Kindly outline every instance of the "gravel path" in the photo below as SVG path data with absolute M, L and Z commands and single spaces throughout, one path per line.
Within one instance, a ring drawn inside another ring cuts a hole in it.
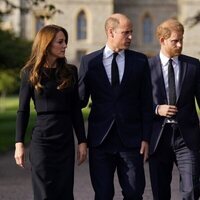
M 5 154 L 0 154 L 0 200 L 33 200 L 32 195 L 31 183 L 30 170 L 30 166 L 28 160 L 25 169 L 21 169 L 17 167 L 14 161 L 13 156 L 14 155 L 13 150 Z M 89 176 L 88 165 L 88 160 L 82 165 L 75 168 L 75 183 L 74 192 L 75 200 L 93 200 L 94 194 L 91 185 Z M 179 187 L 178 182 L 178 175 L 175 167 L 173 172 L 172 191 L 172 200 L 176 200 L 180 199 L 178 188 Z M 146 182 L 147 182 L 144 196 L 144 200 L 152 200 L 152 196 L 151 191 L 149 179 L 148 164 L 145 164 Z M 116 176 L 115 178 L 115 184 L 116 192 L 114 200 L 121 200 L 122 198 L 120 189 Z

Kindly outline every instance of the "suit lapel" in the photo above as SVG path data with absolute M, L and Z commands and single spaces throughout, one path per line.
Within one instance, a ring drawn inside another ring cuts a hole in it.
M 135 64 L 131 62 L 130 59 L 131 57 L 127 54 L 129 54 L 129 52 L 125 50 L 125 57 L 124 70 L 124 74 L 123 74 L 120 86 L 121 89 L 125 84 L 128 79 L 128 75 L 131 74 L 129 72 L 131 68 L 132 64 L 133 65 Z
M 158 78 L 157 82 L 161 84 L 157 84 L 156 82 L 157 88 L 158 86 L 158 91 L 160 91 L 160 95 L 161 99 L 163 99 L 166 104 L 168 103 L 167 96 L 167 94 L 165 86 L 163 74 L 162 69 L 162 67 L 159 55 L 158 54 L 155 58 L 155 67 L 154 69 L 155 77 L 159 77 Z
M 106 86 L 111 87 L 111 84 L 108 78 L 105 68 L 103 64 L 103 52 L 104 48 L 100 50 L 100 52 L 95 59 L 95 66 L 97 66 L 98 73 L 98 77 L 101 77 L 102 81 L 102 82 L 106 84 Z
M 182 60 L 181 54 L 179 57 L 179 65 L 180 69 L 179 76 L 179 90 L 177 100 L 177 102 L 181 93 L 182 88 L 186 73 L 187 67 L 187 63 L 183 61 Z

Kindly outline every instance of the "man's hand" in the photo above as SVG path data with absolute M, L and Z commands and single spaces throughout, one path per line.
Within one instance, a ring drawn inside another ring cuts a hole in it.
M 140 150 L 140 154 L 143 154 L 144 158 L 144 163 L 148 158 L 149 150 L 149 146 L 148 142 L 144 141 L 142 141 Z
M 163 116 L 169 118 L 175 115 L 176 115 L 176 114 L 178 111 L 176 106 L 172 105 L 159 105 L 157 109 L 157 111 L 158 115 Z
M 80 165 L 86 160 L 87 156 L 87 144 L 85 143 L 81 143 L 78 145 L 77 156 L 78 165 Z

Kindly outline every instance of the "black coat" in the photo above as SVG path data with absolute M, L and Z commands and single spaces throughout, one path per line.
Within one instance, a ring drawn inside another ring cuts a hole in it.
M 145 55 L 131 50 L 125 50 L 125 67 L 124 72 L 120 86 L 115 91 L 112 87 L 107 76 L 103 63 L 103 49 L 102 49 L 83 57 L 79 72 L 79 89 L 80 97 L 82 101 L 83 107 L 87 105 L 90 96 L 91 96 L 92 104 L 91 111 L 89 116 L 88 137 L 88 145 L 94 147 L 100 145 L 105 138 L 114 122 L 115 122 L 119 131 L 119 135 L 123 143 L 127 147 L 140 147 L 142 140 L 149 141 L 152 129 L 152 92 L 149 67 L 148 65 L 148 61 Z
M 176 105 L 178 110 L 177 119 L 181 133 L 186 144 L 190 149 L 195 150 L 200 149 L 200 134 L 199 121 L 195 105 L 195 97 L 199 106 L 200 104 L 200 64 L 199 60 L 185 55 L 181 55 L 177 58 L 179 59 L 180 67 L 179 90 L 179 95 L 178 93 Z M 162 74 L 161 63 L 159 55 L 149 59 L 149 63 L 151 71 L 151 75 L 153 91 L 153 106 L 155 111 L 157 105 L 167 104 L 167 98 L 163 76 Z M 164 117 L 159 116 L 155 114 L 153 124 L 153 131 L 150 144 L 150 153 L 153 153 L 156 149 L 162 134 L 164 126 Z

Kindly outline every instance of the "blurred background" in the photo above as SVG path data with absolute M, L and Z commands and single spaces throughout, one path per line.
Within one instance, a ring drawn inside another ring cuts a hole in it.
M 1 156 L 5 154 L 11 156 L 14 148 L 15 126 L 15 121 L 18 104 L 18 95 L 20 79 L 19 74 L 20 70 L 25 63 L 30 54 L 32 41 L 40 28 L 47 24 L 55 24 L 63 26 L 69 32 L 69 42 L 66 56 L 69 63 L 74 63 L 78 68 L 82 56 L 90 52 L 101 48 L 105 45 L 106 37 L 104 29 L 105 20 L 114 12 L 118 12 L 126 14 L 133 21 L 133 42 L 130 48 L 144 53 L 149 57 L 155 55 L 159 49 L 159 45 L 155 36 L 155 30 L 157 25 L 164 20 L 170 18 L 175 18 L 184 24 L 185 29 L 183 53 L 199 58 L 200 56 L 200 40 L 199 36 L 200 30 L 200 0 L 108 0 L 0 0 L 0 173 L 1 177 L 6 174 L 1 173 L 1 166 L 5 168 L 9 163 L 1 165 Z M 27 132 L 30 132 L 33 124 L 35 115 L 33 105 L 31 106 L 31 116 L 29 126 Z M 89 107 L 83 110 L 85 121 L 89 112 Z M 27 133 L 26 144 L 28 144 L 31 135 Z M 3 184 L 0 181 L 0 188 Z M 13 198 L 21 200 L 23 198 Z M 1 195 L 0 199 L 4 198 Z

